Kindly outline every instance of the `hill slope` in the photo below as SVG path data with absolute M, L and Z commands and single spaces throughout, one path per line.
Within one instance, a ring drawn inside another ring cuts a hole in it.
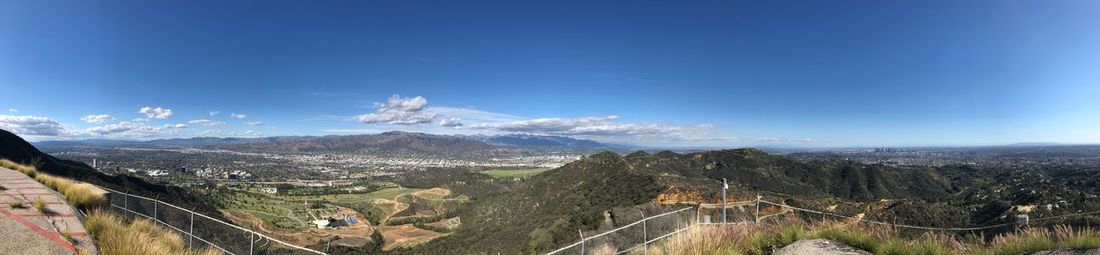
M 641 152 L 623 156 L 610 152 L 596 154 L 518 182 L 494 192 L 474 196 L 471 203 L 455 215 L 463 218 L 464 226 L 451 235 L 405 252 L 414 253 L 454 253 L 447 247 L 468 247 L 473 252 L 527 253 L 532 251 L 543 252 L 579 240 L 578 230 L 589 231 L 604 230 L 632 222 L 642 213 L 648 215 L 683 206 L 654 204 L 659 198 L 675 193 L 695 193 L 680 196 L 679 202 L 713 202 L 718 198 L 717 179 L 728 177 L 735 189 L 774 191 L 797 195 L 839 197 L 854 200 L 875 200 L 885 198 L 908 198 L 924 200 L 937 200 L 950 196 L 951 184 L 932 170 L 899 169 L 848 162 L 824 162 L 804 163 L 752 149 L 741 149 L 683 154 L 664 152 L 653 154 Z M 491 187 L 499 183 L 462 181 L 458 186 Z
M 156 197 L 162 200 L 185 208 L 189 208 L 213 217 L 220 217 L 220 213 L 213 207 L 199 198 L 193 196 L 184 190 L 176 187 L 171 187 L 149 183 L 139 178 L 124 175 L 114 176 L 106 175 L 97 171 L 84 163 L 59 159 L 48 154 L 42 152 L 20 137 L 6 130 L 0 130 L 0 158 L 4 158 L 21 163 L 39 162 L 38 169 L 47 173 L 93 184 L 112 189 L 148 197 Z

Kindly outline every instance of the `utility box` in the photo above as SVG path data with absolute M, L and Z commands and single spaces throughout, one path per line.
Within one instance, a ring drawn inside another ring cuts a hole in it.
M 702 215 L 704 216 L 703 219 L 703 223 L 707 223 L 708 224 L 712 222 L 711 217 L 711 215 Z
M 1016 216 L 1016 222 L 1017 226 L 1025 226 L 1028 224 L 1029 220 L 1029 216 L 1026 214 L 1020 214 Z

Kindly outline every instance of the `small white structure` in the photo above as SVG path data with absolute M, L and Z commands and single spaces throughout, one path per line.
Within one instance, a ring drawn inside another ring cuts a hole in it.
M 328 228 L 330 221 L 326 219 L 319 219 L 321 220 L 316 220 L 312 221 L 313 224 L 317 226 L 318 229 L 324 229 Z
M 278 189 L 274 187 L 265 187 L 260 189 L 260 191 L 263 193 L 272 194 L 276 194 L 278 191 Z

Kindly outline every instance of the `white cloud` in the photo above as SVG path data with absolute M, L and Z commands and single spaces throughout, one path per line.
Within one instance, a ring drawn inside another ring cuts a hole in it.
M 231 113 L 229 116 L 232 118 L 238 119 L 242 119 L 247 118 L 247 115 L 243 114 Z
M 148 126 L 146 123 L 140 122 L 132 122 L 122 121 L 122 122 L 89 128 L 85 130 L 88 134 L 94 135 L 107 136 L 119 138 L 127 138 L 152 137 L 160 135 L 165 128 Z
M 207 114 L 212 117 L 220 113 L 222 111 L 211 111 Z
M 252 126 L 258 126 L 263 125 L 263 122 L 259 121 L 247 121 L 249 122 L 244 122 L 245 125 Z
M 82 120 L 87 123 L 94 124 L 102 123 L 110 121 L 114 119 L 111 115 L 101 114 L 103 115 L 96 115 L 92 114 L 94 115 L 87 115 L 82 117 L 81 120 Z
M 541 118 L 500 122 L 491 122 L 470 124 L 466 126 L 475 129 L 490 130 L 507 133 L 519 133 L 579 137 L 607 141 L 641 144 L 682 143 L 687 142 L 724 143 L 734 141 L 738 138 L 713 134 L 714 126 L 705 124 L 695 125 L 675 125 L 644 123 L 621 123 L 618 116 L 611 115 L 604 117 L 561 118 Z
M 200 125 L 208 127 L 221 126 L 227 125 L 227 123 L 226 122 L 210 120 L 208 119 L 197 119 L 193 120 L 187 122 L 190 124 L 193 124 Z
M 31 136 L 60 136 L 68 134 L 63 125 L 56 121 L 46 117 L 34 116 L 24 116 L 0 115 L 0 129 L 4 129 L 16 134 Z
M 166 119 L 172 116 L 173 114 L 172 110 L 170 109 L 158 107 L 154 108 L 146 106 L 140 109 L 139 113 L 145 114 L 146 118 Z
M 452 117 L 448 117 L 441 119 L 438 123 L 438 125 L 448 127 L 455 127 L 462 126 L 463 124 L 460 118 L 455 117 L 451 116 Z
M 263 133 L 258 131 L 249 130 L 244 132 L 244 134 L 248 136 L 258 136 L 263 135 Z
M 393 95 L 387 101 L 387 103 L 376 103 L 377 109 L 375 113 L 364 114 L 355 117 L 358 121 L 368 124 L 380 123 L 400 125 L 411 125 L 429 123 L 436 117 L 436 113 L 423 111 L 428 103 L 426 99 L 420 96 L 409 98 L 404 98 L 399 95 Z
M 13 108 L 9 108 L 8 111 L 11 112 L 16 113 L 20 112 L 18 110 Z
M 483 122 L 497 122 L 514 121 L 524 119 L 524 118 L 517 116 L 506 114 L 486 111 L 475 109 L 471 107 L 443 107 L 433 106 L 425 109 L 427 111 L 438 114 L 442 116 L 446 116 L 459 118 L 466 122 L 474 123 Z
M 800 143 L 814 143 L 815 140 L 808 138 L 795 139 L 789 138 L 764 137 L 763 137 L 754 140 L 759 143 L 774 144 L 779 144 Z
M 166 124 L 165 123 L 164 128 L 175 129 L 181 129 L 189 127 L 185 124 L 179 123 L 177 124 Z

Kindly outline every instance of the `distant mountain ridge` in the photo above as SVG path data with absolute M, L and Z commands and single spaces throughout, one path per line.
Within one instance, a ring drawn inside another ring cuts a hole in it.
M 253 152 L 280 152 L 301 153 L 305 152 L 338 153 L 350 152 L 451 154 L 455 155 L 482 154 L 504 151 L 529 150 L 537 152 L 548 150 L 574 152 L 581 154 L 593 153 L 602 150 L 622 150 L 625 146 L 604 144 L 596 141 L 557 136 L 519 135 L 478 136 L 444 135 L 394 131 L 377 134 L 314 136 L 284 136 L 253 138 L 227 138 L 205 137 L 163 139 L 144 141 L 92 140 L 39 142 L 38 146 L 53 147 L 143 147 L 166 148 L 180 147 L 231 150 Z

